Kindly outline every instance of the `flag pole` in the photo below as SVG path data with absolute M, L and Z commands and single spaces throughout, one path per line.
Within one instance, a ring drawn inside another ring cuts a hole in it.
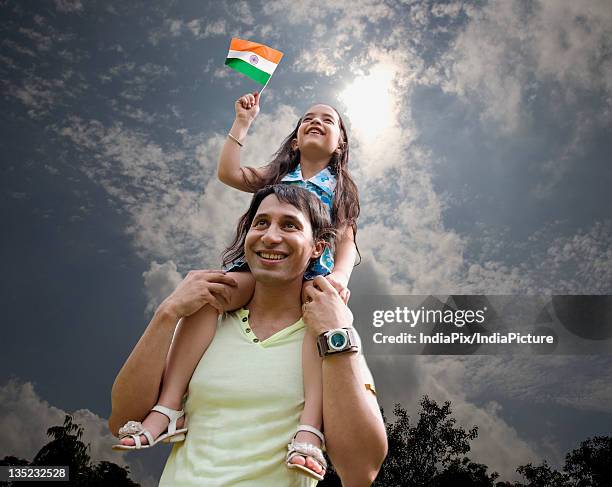
M 270 76 L 263 87 L 259 92 L 259 96 L 261 97 L 261 94 L 264 90 L 269 82 L 271 78 L 271 76 Z

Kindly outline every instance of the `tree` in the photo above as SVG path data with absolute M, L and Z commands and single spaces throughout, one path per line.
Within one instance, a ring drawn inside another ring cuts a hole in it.
M 564 469 L 572 479 L 576 487 L 607 487 L 612 486 L 612 437 L 596 436 L 583 441 L 579 447 L 566 455 L 566 461 Z
M 531 464 L 520 466 L 516 469 L 526 480 L 528 484 L 516 483 L 514 487 L 612 487 L 612 437 L 597 436 L 583 441 L 579 447 L 566 455 L 566 461 L 562 473 L 549 466 L 545 459 L 539 467 Z
M 566 455 L 566 462 L 562 472 L 552 468 L 545 460 L 539 465 L 526 464 L 518 467 L 517 472 L 524 478 L 523 482 L 496 481 L 500 475 L 495 472 L 488 474 L 486 465 L 475 463 L 464 455 L 470 451 L 470 441 L 476 438 L 478 430 L 476 426 L 467 431 L 456 426 L 448 400 L 441 406 L 424 395 L 420 403 L 421 409 L 417 423 L 413 425 L 406 410 L 397 403 L 394 408 L 395 422 L 390 422 L 381 409 L 386 428 L 389 446 L 388 455 L 374 484 L 375 487 L 612 487 L 612 437 L 597 436 L 583 441 L 579 447 Z M 341 482 L 331 464 L 324 480 L 317 485 L 321 487 L 341 487 Z
M 523 476 L 528 483 L 524 484 L 517 483 L 515 487 L 572 487 L 570 480 L 568 475 L 560 472 L 550 467 L 544 459 L 542 464 L 538 466 L 534 466 L 530 463 L 517 468 L 517 472 Z
M 461 461 L 457 459 L 452 460 L 449 466 L 435 477 L 431 483 L 432 487 L 494 487 L 494 482 L 499 476 L 498 472 L 494 472 L 489 476 L 487 473 L 488 466 L 472 462 L 468 458 L 464 457 Z
M 6 457 L 0 461 L 0 465 L 23 466 L 69 466 L 70 486 L 100 487 L 111 485 L 117 487 L 138 487 L 138 484 L 129 479 L 129 469 L 121 467 L 113 463 L 104 461 L 92 466 L 89 452 L 89 445 L 85 445 L 81 440 L 83 433 L 83 429 L 80 425 L 73 423 L 72 416 L 66 415 L 63 425 L 50 427 L 46 433 L 53 439 L 42 447 L 31 462 L 11 456 Z M 30 485 L 39 485 L 35 482 L 20 482 L 14 485 L 25 486 Z M 12 483 L 0 482 L 0 486 L 8 486 Z
M 47 434 L 54 439 L 40 449 L 30 465 L 61 466 L 69 466 L 69 472 L 71 483 L 76 486 L 86 486 L 90 473 L 90 457 L 88 453 L 88 447 L 81 441 L 83 429 L 80 425 L 73 423 L 71 415 L 66 415 L 63 426 L 54 426 L 48 429 Z
M 486 474 L 486 466 L 473 463 L 463 457 L 470 449 L 469 442 L 477 437 L 478 428 L 475 426 L 468 431 L 455 425 L 456 420 L 451 417 L 452 413 L 449 400 L 440 406 L 425 395 L 420 403 L 421 409 L 417 423 L 412 425 L 408 412 L 397 403 L 394 408 L 395 422 L 389 423 L 383 414 L 388 435 L 389 451 L 375 484 L 378 487 L 388 487 L 431 487 L 438 477 L 441 485 L 450 485 L 446 479 L 451 479 L 453 472 L 458 474 L 460 470 L 464 478 L 477 479 L 468 484 L 460 485 L 492 486 L 497 474 L 493 473 L 490 479 Z M 473 483 L 479 481 L 484 483 Z
M 113 463 L 105 461 L 100 461 L 92 470 L 89 479 L 88 486 L 93 487 L 117 486 L 128 487 L 138 487 L 139 484 L 135 483 L 128 477 L 129 471 L 128 467 L 123 468 Z

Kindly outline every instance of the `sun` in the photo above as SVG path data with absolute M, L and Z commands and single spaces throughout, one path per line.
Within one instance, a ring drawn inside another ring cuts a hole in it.
M 379 64 L 372 68 L 368 75 L 357 78 L 340 93 L 339 99 L 346 107 L 346 113 L 350 121 L 351 126 L 361 141 L 368 142 L 373 142 L 394 124 L 395 116 L 394 110 L 395 104 L 394 96 L 392 92 L 392 85 L 395 69 L 387 64 Z

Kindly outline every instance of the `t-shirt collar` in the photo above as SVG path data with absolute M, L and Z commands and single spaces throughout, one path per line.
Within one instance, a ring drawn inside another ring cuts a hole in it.
M 336 178 L 332 173 L 328 167 L 326 167 L 316 174 L 307 180 L 303 179 L 301 168 L 299 162 L 295 169 L 286 175 L 283 179 L 285 181 L 307 181 L 315 185 L 331 196 L 333 195 L 336 184 Z

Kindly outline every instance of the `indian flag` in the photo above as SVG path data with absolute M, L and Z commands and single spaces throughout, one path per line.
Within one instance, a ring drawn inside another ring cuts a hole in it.
M 265 86 L 282 58 L 283 53 L 262 44 L 236 38 L 232 38 L 230 47 L 225 64 L 261 84 Z

